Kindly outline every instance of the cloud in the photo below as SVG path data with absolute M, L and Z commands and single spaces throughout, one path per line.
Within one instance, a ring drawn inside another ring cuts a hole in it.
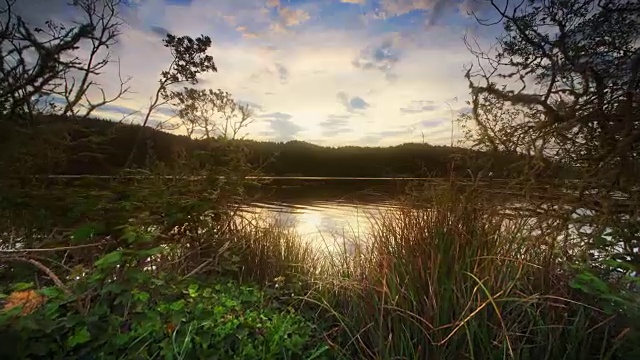
M 248 30 L 249 29 L 245 26 L 239 26 L 235 28 L 237 32 L 241 33 L 243 37 L 244 38 L 255 39 L 259 37 L 260 36 L 256 33 Z
M 170 32 L 165 28 L 160 26 L 151 26 L 150 29 L 152 32 L 158 35 L 163 38 Z
M 379 135 L 367 135 L 360 138 L 359 141 L 361 143 L 365 146 L 373 146 L 379 143 L 382 137 Z
M 396 13 L 421 6 L 425 9 L 392 19 L 362 20 L 362 12 L 370 13 L 382 0 L 368 1 L 350 1 L 364 6 L 349 6 L 337 0 L 276 1 L 263 0 L 145 0 L 132 7 L 124 9 L 123 17 L 126 21 L 119 43 L 112 48 L 112 58 L 121 60 L 123 75 L 133 75 L 132 92 L 114 105 L 135 109 L 145 109 L 156 89 L 159 74 L 170 62 L 170 53 L 163 45 L 159 36 L 163 29 L 179 35 L 210 34 L 214 40 L 210 52 L 220 72 L 202 75 L 199 86 L 219 88 L 234 94 L 235 98 L 261 107 L 250 130 L 252 136 L 264 135 L 271 139 L 286 139 L 294 137 L 308 141 L 322 141 L 327 145 L 343 145 L 392 144 L 421 140 L 419 135 L 399 133 L 412 126 L 425 129 L 425 141 L 436 143 L 427 130 L 436 132 L 450 124 L 437 125 L 440 119 L 450 117 L 450 110 L 442 106 L 428 108 L 457 96 L 462 99 L 469 95 L 462 68 L 471 58 L 460 37 L 465 25 L 476 21 L 457 12 L 446 13 L 448 19 L 425 33 L 424 24 L 437 0 L 417 2 L 397 1 L 412 6 L 395 8 Z M 62 5 L 57 11 L 48 0 L 34 0 L 52 11 L 44 14 L 30 1 L 16 2 L 30 9 L 32 16 L 59 18 L 66 16 L 68 7 Z M 117 66 L 110 66 L 103 76 L 96 79 L 110 96 L 118 89 Z M 467 0 L 452 0 L 453 6 L 464 7 Z M 410 99 L 428 99 L 434 103 L 409 102 Z M 289 20 L 281 18 L 281 9 L 286 5 L 289 9 L 282 12 Z M 335 118 L 331 115 L 342 115 L 352 118 Z M 54 0 L 62 4 L 68 0 Z M 391 87 L 388 80 L 395 80 Z
M 465 106 L 460 108 L 456 111 L 460 114 L 466 114 L 471 113 L 473 109 L 472 108 L 471 106 Z
M 449 0 L 381 0 L 381 9 L 387 17 L 395 17 L 407 14 L 416 11 L 429 11 L 426 23 L 429 25 L 433 25 L 442 16 L 445 11 L 455 3 L 455 1 Z
M 400 108 L 400 111 L 405 114 L 416 114 L 436 110 L 438 107 L 431 101 L 426 100 L 424 101 L 412 101 L 408 106 L 404 108 Z
M 249 107 L 249 108 L 254 114 L 255 115 L 256 113 L 264 111 L 264 107 L 254 102 L 239 100 L 237 103 L 244 106 L 245 105 Z
M 155 113 L 158 113 L 164 115 L 168 117 L 172 117 L 176 115 L 176 112 L 171 108 L 167 106 L 163 106 L 155 109 Z
M 361 5 L 365 4 L 367 0 L 339 0 L 343 3 L 356 4 L 361 4 Z
M 292 115 L 278 112 L 258 116 L 258 118 L 266 119 L 266 120 L 271 130 L 261 133 L 264 135 L 268 136 L 277 141 L 285 141 L 292 140 L 296 134 L 300 133 L 304 129 L 291 121 Z
M 122 116 L 140 111 L 140 109 L 134 108 L 129 106 L 116 104 L 115 103 L 111 103 L 103 106 L 99 108 L 100 111 L 104 113 L 110 113 L 116 116 L 116 115 L 121 117 Z
M 417 125 L 423 128 L 432 128 L 442 126 L 442 125 L 447 123 L 447 119 L 441 118 L 437 119 L 432 119 L 419 121 Z
M 464 0 L 458 7 L 459 11 L 464 15 L 470 15 L 475 12 L 478 12 L 485 9 L 486 8 L 491 5 L 487 2 L 484 2 L 480 0 Z
M 29 1 L 13 1 L 12 10 L 14 13 L 19 15 L 27 22 L 33 25 L 42 26 L 44 22 L 53 18 L 57 20 L 68 20 L 70 11 L 70 7 L 68 1 L 60 0 L 33 0 Z M 4 9 L 6 7 L 4 2 L 0 8 Z M 3 23 L 5 20 L 3 12 Z
M 279 119 L 288 120 L 292 118 L 292 115 L 285 113 L 278 112 L 274 112 L 272 113 L 264 114 L 257 117 L 267 119 L 272 118 Z
M 347 115 L 330 115 L 327 119 L 320 123 L 320 126 L 328 128 L 335 128 L 344 126 L 348 124 L 348 119 L 351 117 Z
M 275 65 L 276 71 L 278 75 L 281 82 L 285 82 L 288 80 L 289 76 L 289 72 L 287 68 L 280 63 L 276 63 Z
M 331 115 L 326 119 L 318 125 L 322 128 L 322 136 L 327 137 L 332 137 L 341 134 L 348 133 L 354 131 L 348 127 L 349 121 L 350 116 L 342 115 Z
M 299 25 L 305 22 L 310 19 L 309 13 L 304 10 L 300 9 L 294 9 L 285 7 L 279 8 L 279 15 L 282 22 L 284 26 L 289 27 Z
M 244 38 L 255 39 L 259 37 L 260 36 L 256 33 L 252 32 L 247 32 L 243 33 L 243 35 Z
M 285 84 L 289 78 L 289 70 L 281 63 L 277 62 L 274 64 L 260 69 L 248 77 L 251 82 L 259 82 L 264 80 L 265 78 L 263 75 L 269 75 L 265 77 L 268 78 L 273 78 L 274 76 L 279 80 L 281 84 Z
M 336 96 L 339 102 L 344 105 L 349 112 L 353 112 L 357 110 L 365 110 L 370 107 L 370 104 L 360 97 L 359 96 L 351 97 L 344 92 L 340 91 L 342 92 L 338 92 Z
M 288 120 L 282 119 L 274 119 L 270 120 L 271 128 L 275 131 L 277 140 L 289 140 L 293 139 L 294 135 L 298 134 L 298 133 L 304 129 L 292 122 Z
M 332 137 L 343 134 L 352 132 L 353 130 L 354 129 L 346 128 L 339 128 L 337 129 L 329 129 L 322 131 L 321 135 L 324 137 Z
M 381 138 L 396 137 L 403 135 L 407 135 L 411 133 L 413 129 L 409 128 L 408 129 L 398 130 L 391 130 L 383 131 L 376 134 Z
M 360 51 L 360 55 L 352 61 L 352 65 L 357 68 L 366 69 L 364 70 L 374 69 L 385 73 L 389 79 L 393 79 L 395 76 L 391 72 L 400 59 L 399 49 L 395 48 L 392 40 L 386 40 L 378 46 L 370 46 Z

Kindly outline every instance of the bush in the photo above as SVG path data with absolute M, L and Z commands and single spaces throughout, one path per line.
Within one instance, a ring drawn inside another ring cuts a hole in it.
M 94 299 L 89 308 L 84 308 L 85 299 L 69 297 L 58 289 L 49 287 L 38 290 L 26 290 L 43 299 L 34 311 L 32 304 L 10 304 L 0 316 L 0 337 L 3 343 L 0 347 L 3 359 L 45 358 L 50 359 L 153 359 L 296 359 L 327 358 L 330 349 L 320 341 L 318 329 L 290 308 L 280 306 L 256 288 L 231 282 L 219 282 L 206 285 L 195 281 L 185 282 L 139 273 L 130 273 L 125 280 L 108 282 L 89 296 Z

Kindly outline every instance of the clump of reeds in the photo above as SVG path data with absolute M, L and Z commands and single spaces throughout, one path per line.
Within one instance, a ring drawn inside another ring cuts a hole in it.
M 254 219 L 247 219 L 240 223 L 235 232 L 235 240 L 233 244 L 237 251 L 236 255 L 241 266 L 238 270 L 242 279 L 254 281 L 261 283 L 271 282 L 278 278 L 285 280 L 310 281 L 318 269 L 313 266 L 319 263 L 319 255 L 310 244 L 300 239 L 294 229 L 283 225 L 272 219 L 262 219 L 258 221 Z
M 214 276 L 234 279 L 243 282 L 257 283 L 262 285 L 272 283 L 277 279 L 283 280 L 310 281 L 314 271 L 311 265 L 319 262 L 317 254 L 309 244 L 301 240 L 293 228 L 281 225 L 276 219 L 249 214 L 242 214 L 236 211 L 226 217 L 215 220 L 206 219 L 186 225 L 173 235 L 170 250 L 165 252 L 165 257 L 158 262 L 163 271 L 167 271 L 187 277 L 191 276 L 208 277 Z
M 493 209 L 482 206 L 472 194 L 460 194 L 451 190 L 440 191 L 429 207 L 410 206 L 381 214 L 373 219 L 371 235 L 360 240 L 359 250 L 332 261 L 331 277 L 332 286 L 319 288 L 306 297 L 310 304 L 319 305 L 341 335 L 338 340 L 346 355 L 352 357 L 378 359 L 583 359 L 611 357 L 627 331 L 617 328 L 614 320 L 595 308 L 581 302 L 569 286 L 571 275 L 557 250 L 556 237 L 532 233 L 528 227 L 528 219 L 507 218 Z

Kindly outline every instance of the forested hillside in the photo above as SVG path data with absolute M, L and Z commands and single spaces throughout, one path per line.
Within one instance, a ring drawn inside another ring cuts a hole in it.
M 206 150 L 208 157 L 220 157 L 209 161 L 223 161 L 228 155 L 243 156 L 249 164 L 265 175 L 282 176 L 382 177 L 403 176 L 422 176 L 443 177 L 451 174 L 451 165 L 458 176 L 470 176 L 487 167 L 495 177 L 509 177 L 522 159 L 518 156 L 501 153 L 485 153 L 462 148 L 411 143 L 390 147 L 360 147 L 356 146 L 324 147 L 300 141 L 270 142 L 247 140 L 196 140 L 147 127 L 123 124 L 92 118 L 76 120 L 59 117 L 43 117 L 36 126 L 37 130 L 28 135 L 9 129 L 2 132 L 9 141 L 5 143 L 2 171 L 18 174 L 29 168 L 40 174 L 94 174 L 107 175 L 116 174 L 124 168 L 136 138 L 141 130 L 143 144 L 133 158 L 132 165 L 138 168 L 147 168 L 159 163 L 171 166 L 181 156 L 193 156 Z M 24 147 L 19 144 L 31 143 L 30 147 Z M 26 156 L 35 153 L 39 156 Z

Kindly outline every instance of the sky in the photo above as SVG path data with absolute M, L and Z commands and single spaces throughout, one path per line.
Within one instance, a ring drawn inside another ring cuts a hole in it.
M 474 60 L 462 41 L 465 32 L 487 42 L 494 38 L 493 29 L 479 26 L 468 11 L 485 11 L 482 0 L 128 0 L 129 6 L 121 10 L 125 25 L 118 43 L 111 51 L 114 59 L 118 58 L 122 76 L 131 76 L 131 92 L 117 102 L 101 109 L 96 115 L 113 119 L 120 119 L 123 113 L 146 108 L 156 88 L 160 73 L 170 62 L 169 52 L 161 45 L 165 33 L 194 36 L 209 35 L 214 42 L 210 52 L 219 72 L 202 76 L 200 86 L 229 91 L 236 100 L 250 106 L 254 113 L 253 122 L 245 131 L 246 138 L 276 141 L 302 140 L 325 146 L 355 145 L 364 146 L 384 146 L 423 141 L 437 145 L 448 145 L 451 141 L 452 117 L 470 110 L 465 101 L 470 98 L 463 67 Z M 37 19 L 61 16 L 68 10 L 63 2 L 36 0 L 29 11 Z M 100 78 L 100 84 L 108 93 L 116 90 L 118 74 L 114 63 Z M 455 126 L 454 139 L 461 139 L 462 132 Z M 162 120 L 166 113 L 158 113 L 155 120 Z

